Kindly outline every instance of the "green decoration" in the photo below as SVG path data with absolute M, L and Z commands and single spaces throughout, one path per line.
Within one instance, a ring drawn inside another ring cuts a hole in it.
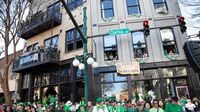
M 109 22 L 113 20 L 113 17 L 108 17 L 106 18 L 101 18 L 104 20 L 102 21 Z
M 135 58 L 135 60 L 139 63 L 146 63 L 147 62 L 149 58 L 148 57 L 145 57 L 141 58 Z

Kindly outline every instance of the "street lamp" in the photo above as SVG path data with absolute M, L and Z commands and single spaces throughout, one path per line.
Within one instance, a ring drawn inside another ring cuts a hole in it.
M 83 70 L 84 76 L 84 85 L 85 101 L 87 104 L 88 100 L 88 64 L 92 65 L 92 67 L 96 67 L 99 65 L 95 62 L 92 62 L 95 60 L 90 58 L 92 57 L 87 57 L 89 56 L 88 53 L 87 42 L 88 44 L 87 29 L 87 20 L 86 9 L 87 11 L 86 4 L 86 0 L 83 0 L 84 5 L 83 10 L 83 33 L 82 31 L 79 27 L 79 26 L 73 16 L 71 12 L 68 8 L 67 4 L 66 4 L 65 0 L 60 0 L 67 12 L 75 27 L 80 35 L 81 38 L 83 43 L 83 48 L 84 48 L 83 52 L 84 56 L 82 58 L 79 56 L 76 56 L 75 60 L 73 61 L 73 65 L 76 66 L 78 66 L 80 70 Z M 79 59 L 77 58 L 79 57 Z

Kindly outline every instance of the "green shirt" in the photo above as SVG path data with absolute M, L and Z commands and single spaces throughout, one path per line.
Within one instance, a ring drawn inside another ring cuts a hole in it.
M 183 110 L 182 106 L 178 104 L 176 105 L 175 105 L 170 102 L 166 105 L 165 110 L 165 112 L 183 112 Z
M 108 108 L 109 112 L 125 112 L 123 107 L 121 105 L 119 106 L 114 107 L 112 106 L 108 106 Z
M 161 108 L 157 108 L 159 109 L 153 108 L 152 108 L 148 111 L 151 112 L 166 112 Z

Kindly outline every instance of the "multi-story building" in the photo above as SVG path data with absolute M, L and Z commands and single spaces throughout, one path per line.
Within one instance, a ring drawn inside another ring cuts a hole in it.
M 188 95 L 192 97 L 195 96 L 199 96 L 200 88 L 200 84 L 198 74 L 193 71 L 193 70 L 189 65 L 183 50 L 183 46 L 186 40 L 184 35 L 180 30 L 178 19 L 181 15 L 181 14 L 177 0 L 91 0 L 91 6 L 92 36 L 95 36 L 94 40 L 95 44 L 93 53 L 96 57 L 99 67 L 94 73 L 95 77 L 94 80 L 95 96 L 104 96 L 102 95 L 110 96 L 114 93 L 117 99 L 126 98 L 133 98 L 139 93 L 139 97 L 152 90 L 157 98 L 166 98 L 175 95 L 179 97 Z M 115 65 L 117 63 L 130 63 L 135 61 L 139 62 L 141 73 L 137 75 L 129 75 L 123 76 L 117 73 Z M 149 20 L 150 34 L 147 38 L 144 34 L 143 23 L 145 20 Z M 126 29 L 130 29 L 130 33 L 122 35 L 114 35 L 110 33 L 114 30 Z
M 189 65 L 185 56 L 182 48 L 186 40 L 180 30 L 177 18 L 181 15 L 177 0 L 86 0 L 87 14 L 87 33 L 90 38 L 88 44 L 89 51 L 97 60 L 99 67 L 94 70 L 89 66 L 89 101 L 98 96 L 111 95 L 115 94 L 117 99 L 130 98 L 134 98 L 136 93 L 141 95 L 152 90 L 157 98 L 164 98 L 176 95 L 180 97 L 188 95 L 193 96 L 199 95 L 200 87 L 198 75 Z M 21 85 L 21 100 L 30 100 L 50 95 L 58 95 L 61 101 L 66 101 L 69 99 L 75 102 L 80 100 L 84 95 L 84 76 L 82 71 L 72 65 L 75 55 L 83 55 L 83 44 L 80 37 L 71 20 L 60 2 L 53 0 L 35 0 L 30 2 L 31 8 L 28 19 L 22 24 L 21 37 L 27 40 L 27 48 L 24 53 L 14 64 L 13 72 L 21 73 L 21 81 L 19 85 Z M 129 63 L 135 61 L 140 62 L 140 67 L 141 73 L 137 75 L 127 75 L 123 76 L 117 73 L 115 63 Z M 67 0 L 67 4 L 81 29 L 83 25 L 83 0 Z M 107 34 L 110 30 L 125 29 L 129 29 L 128 34 L 112 36 Z M 145 38 L 143 31 L 143 21 L 148 19 L 150 28 L 150 35 Z
M 70 18 L 66 12 L 62 4 L 57 0 L 32 0 L 30 2 L 31 6 L 29 15 L 27 19 L 22 25 L 20 37 L 27 40 L 27 47 L 24 51 L 23 55 L 18 58 L 14 64 L 13 71 L 16 72 L 21 73 L 21 80 L 19 85 L 21 86 L 21 100 L 34 100 L 38 98 L 42 99 L 43 97 L 51 95 L 58 95 L 61 101 L 68 101 L 66 100 L 79 101 L 84 95 L 84 79 L 83 72 L 76 67 L 71 64 L 76 54 L 77 55 L 83 55 L 83 44 L 79 34 L 75 28 Z M 83 25 L 83 0 L 75 0 L 73 1 L 68 1 L 67 4 L 78 24 L 82 29 Z M 88 50 L 91 54 L 92 45 L 90 40 L 88 40 Z M 87 33 L 91 36 L 91 31 L 90 27 L 87 28 Z M 87 1 L 86 6 L 88 11 L 90 10 L 89 3 Z M 88 20 L 89 21 L 90 13 L 87 13 Z M 88 26 L 92 25 L 88 22 Z M 89 70 L 91 71 L 91 67 Z M 92 92 L 91 88 L 89 88 Z

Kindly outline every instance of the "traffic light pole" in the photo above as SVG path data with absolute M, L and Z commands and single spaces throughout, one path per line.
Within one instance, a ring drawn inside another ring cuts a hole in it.
M 84 57 L 88 54 L 88 50 L 87 45 L 88 41 L 86 40 L 88 39 L 87 36 L 87 22 L 86 7 L 86 1 L 84 0 L 83 16 L 83 32 L 82 32 L 73 16 L 71 12 L 68 8 L 66 3 L 65 0 L 60 0 L 66 10 L 66 12 L 67 12 L 75 27 L 80 35 L 81 38 L 83 42 L 84 51 L 83 52 Z M 85 102 L 87 105 L 88 99 L 88 65 L 86 61 L 86 59 L 84 59 L 84 61 L 85 69 L 83 69 L 84 77 L 84 92 Z

